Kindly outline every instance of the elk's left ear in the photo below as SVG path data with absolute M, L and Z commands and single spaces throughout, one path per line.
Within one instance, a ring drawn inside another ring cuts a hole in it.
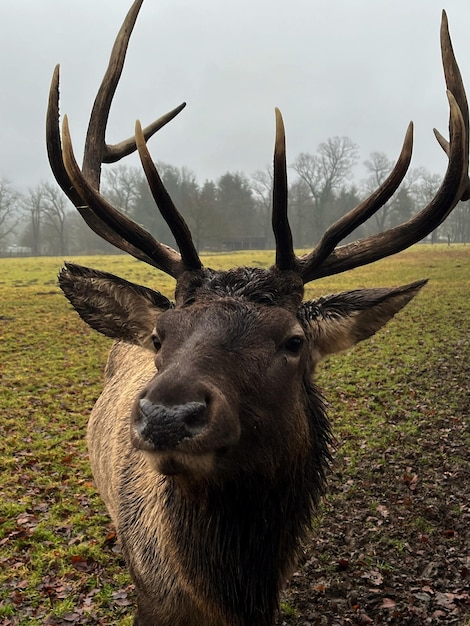
M 317 362 L 330 354 L 345 350 L 359 342 L 370 337 L 384 325 L 414 297 L 427 281 L 425 280 L 395 288 L 364 289 L 344 292 L 327 296 L 314 301 L 307 301 L 302 304 L 299 310 L 299 316 L 301 320 L 309 325 L 312 333 L 313 359 Z
M 95 330 L 111 338 L 152 349 L 151 335 L 159 314 L 173 306 L 171 302 L 159 292 L 127 281 L 112 274 L 69 263 L 66 263 L 59 275 L 59 284 L 64 293 L 82 319 Z

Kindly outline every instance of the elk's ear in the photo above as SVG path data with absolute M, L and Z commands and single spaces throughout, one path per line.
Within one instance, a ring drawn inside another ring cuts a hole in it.
M 413 298 L 427 281 L 426 280 L 395 288 L 364 289 L 344 292 L 327 296 L 314 301 L 307 301 L 302 304 L 299 310 L 300 319 L 309 325 L 312 333 L 313 359 L 317 362 L 330 354 L 345 350 L 359 342 L 370 337 L 384 325 Z
M 94 329 L 109 337 L 152 349 L 151 334 L 154 328 L 158 314 L 172 307 L 172 303 L 163 295 L 148 288 L 131 283 L 112 274 L 69 263 L 66 263 L 59 275 L 59 285 L 70 302 L 84 321 Z

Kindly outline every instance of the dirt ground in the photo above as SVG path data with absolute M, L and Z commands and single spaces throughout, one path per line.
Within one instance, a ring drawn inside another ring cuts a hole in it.
M 329 494 L 320 518 L 304 550 L 303 558 L 283 597 L 283 616 L 277 624 L 285 626 L 372 624 L 418 625 L 437 624 L 470 625 L 470 402 L 469 395 L 470 365 L 468 360 L 459 363 L 458 371 L 449 364 L 445 371 L 432 373 L 442 382 L 438 390 L 446 390 L 446 378 L 461 388 L 458 410 L 450 409 L 421 424 L 419 440 L 414 445 L 406 439 L 383 451 L 379 457 L 365 449 L 353 471 L 339 449 L 329 484 Z

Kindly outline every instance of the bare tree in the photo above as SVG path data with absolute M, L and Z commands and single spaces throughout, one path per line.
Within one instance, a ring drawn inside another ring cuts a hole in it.
M 43 201 L 45 192 L 43 185 L 37 185 L 34 189 L 30 189 L 28 195 L 23 197 L 22 202 L 22 207 L 26 223 L 26 227 L 23 236 L 23 243 L 31 248 L 31 252 L 33 256 L 38 256 L 42 253 L 41 244 L 41 228 L 43 213 Z
M 381 152 L 374 152 L 370 154 L 370 158 L 363 163 L 369 173 L 368 177 L 363 181 L 362 186 L 366 196 L 371 193 L 383 183 L 393 167 L 393 162 L 389 160 L 385 153 Z M 383 231 L 385 227 L 391 206 L 390 202 L 386 202 L 374 216 L 378 232 Z
M 120 207 L 120 210 L 127 215 L 135 215 L 136 209 L 136 205 L 140 197 L 141 186 L 143 178 L 142 174 L 138 168 L 120 164 L 104 172 L 104 194 L 110 201 L 113 204 Z
M 314 215 L 315 239 L 319 238 L 326 228 L 337 216 L 332 215 L 326 216 L 326 208 L 331 202 L 335 192 L 345 186 L 345 182 L 351 178 L 352 170 L 358 159 L 358 146 L 347 137 L 334 136 L 319 145 L 317 154 L 301 153 L 294 162 L 292 167 L 308 187 L 313 201 L 314 209 Z
M 410 171 L 407 177 L 408 187 L 410 195 L 413 199 L 416 206 L 420 206 L 423 203 L 428 203 L 436 194 L 441 182 L 441 177 L 437 174 L 433 174 L 424 168 L 417 168 Z M 431 234 L 431 243 L 435 243 L 438 238 L 438 229 L 435 229 Z
M 303 179 L 299 178 L 292 183 L 289 188 L 289 196 L 290 208 L 292 216 L 292 228 L 294 240 L 297 242 L 298 247 L 302 248 L 309 247 L 311 240 L 311 234 L 314 230 L 314 216 L 313 203 L 309 188 Z
M 68 201 L 57 187 L 45 182 L 42 186 L 42 196 L 41 209 L 43 217 L 43 223 L 48 226 L 49 236 L 50 251 L 63 256 L 67 251 L 66 232 L 65 225 L 70 211 L 67 210 Z
M 249 180 L 249 184 L 262 218 L 263 228 L 263 233 L 267 245 L 273 245 L 274 241 L 271 228 L 272 186 L 273 188 L 273 168 L 270 166 L 263 170 L 259 170 L 253 173 Z
M 458 243 L 466 243 L 470 242 L 470 201 L 459 203 L 450 217 L 451 218 L 448 223 L 444 224 L 444 228 L 449 240 Z
M 0 180 L 0 246 L 14 230 L 17 225 L 19 220 L 16 216 L 17 209 L 18 207 L 19 195 L 12 187 L 11 182 L 4 178 Z
M 450 216 L 448 220 L 431 233 L 431 243 L 437 242 L 440 235 L 446 237 L 449 242 L 457 242 L 464 243 L 470 241 L 470 204 L 468 201 L 459 203 Z M 441 183 L 441 176 L 435 173 L 431 173 L 424 168 L 420 168 L 411 173 L 414 175 L 414 181 L 410 188 L 410 192 L 417 206 L 420 204 L 428 202 L 434 197 Z

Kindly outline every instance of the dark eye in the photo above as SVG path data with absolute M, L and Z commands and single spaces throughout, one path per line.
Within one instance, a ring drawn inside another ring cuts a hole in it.
M 155 351 L 157 352 L 161 349 L 162 345 L 160 340 L 158 336 L 156 335 L 152 335 L 152 340 L 154 347 Z
M 284 346 L 286 350 L 292 354 L 297 355 L 300 351 L 302 347 L 304 342 L 304 338 L 299 336 L 294 336 L 287 340 Z

